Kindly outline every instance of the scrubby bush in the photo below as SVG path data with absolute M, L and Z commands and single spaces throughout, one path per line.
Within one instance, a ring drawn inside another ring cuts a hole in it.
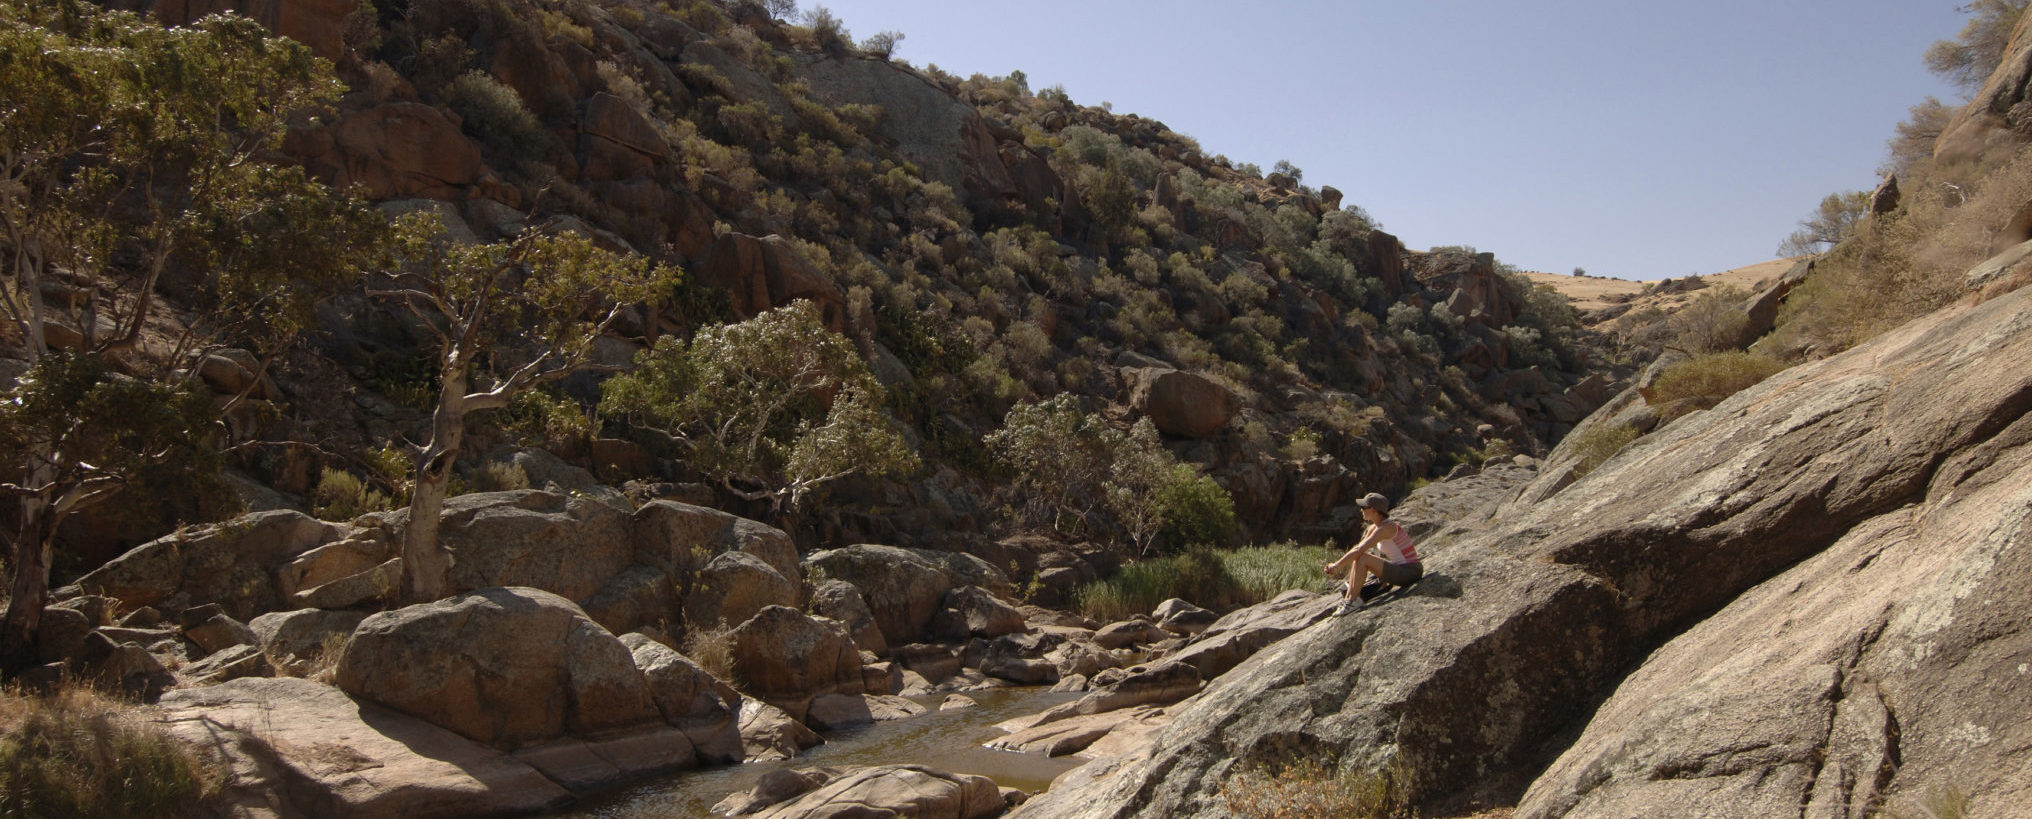
M 1339 771 L 1315 758 L 1307 757 L 1242 773 L 1225 783 L 1220 794 L 1226 807 L 1237 819 L 1308 819 L 1328 816 L 1352 819 L 1380 819 L 1411 816 L 1409 776 L 1402 766 L 1373 771 Z
M 511 462 L 493 462 L 484 465 L 476 471 L 472 479 L 472 489 L 476 492 L 492 492 L 530 489 L 531 485 L 529 477 L 521 466 Z
M 540 159 L 546 152 L 554 139 L 528 108 L 518 92 L 484 72 L 475 70 L 460 74 L 439 92 L 445 103 L 461 116 L 465 130 L 486 144 L 514 157 L 527 160 Z
M 1968 291 L 1964 273 L 2021 237 L 1998 229 L 2010 223 L 2026 201 L 2032 200 L 2032 151 L 2018 149 L 2004 159 L 1967 162 L 1951 168 L 1917 167 L 1904 187 L 1906 192 L 1898 211 L 1865 220 L 1847 240 L 1816 260 L 1813 274 L 1789 295 L 1779 317 L 1780 326 L 1766 347 L 1781 355 L 1822 355 L 1840 351 L 1947 304 Z
M 1573 436 L 1561 445 L 1577 458 L 1574 473 L 1576 477 L 1585 476 L 1642 435 L 1637 429 L 1623 424 L 1601 424 L 1589 428 Z
M 96 817 L 148 819 L 215 815 L 217 798 L 226 777 L 223 766 L 119 704 L 84 689 L 69 689 L 50 696 L 28 696 L 10 690 L 0 691 L 0 814 L 13 817 Z
M 918 462 L 891 421 L 880 410 L 886 394 L 848 340 L 826 328 L 815 305 L 800 300 L 739 323 L 701 329 L 689 342 L 666 336 L 638 357 L 637 368 L 605 382 L 602 412 L 667 432 L 688 448 L 691 464 L 734 494 L 752 500 L 767 500 L 779 510 L 798 511 L 807 495 L 852 475 L 879 476 L 913 470 Z
M 1705 289 L 1689 303 L 1666 319 L 1666 328 L 1674 340 L 1674 345 L 1692 354 L 1715 353 L 1736 349 L 1741 343 L 1750 317 L 1741 307 L 1750 294 L 1741 288 L 1725 286 Z
M 1066 533 L 1100 538 L 1147 555 L 1161 546 L 1178 548 L 1197 543 L 1225 543 L 1233 529 L 1232 501 L 1218 484 L 1202 476 L 1196 464 L 1180 463 L 1163 445 L 1147 418 L 1125 433 L 1108 425 L 1103 417 L 1086 413 L 1072 394 L 1061 394 L 1045 401 L 1021 404 L 1009 410 L 1003 426 L 985 439 L 999 462 L 1014 475 L 1012 489 L 1024 498 L 1021 513 L 1030 525 L 1048 525 Z
M 1955 39 L 1937 41 L 1925 52 L 1924 61 L 1930 70 L 1970 93 L 1979 89 L 2001 63 L 2015 27 L 2029 5 L 2025 0 L 1976 0 L 1959 9 L 1974 15 Z
M 1932 786 L 1925 791 L 1900 800 L 1885 810 L 1883 815 L 1889 819 L 1967 819 L 1971 816 L 1968 795 L 1955 784 Z
M 1712 407 L 1733 394 L 1756 384 L 1786 368 L 1785 364 L 1760 354 L 1737 352 L 1722 352 L 1694 357 L 1666 368 L 1649 387 L 1640 390 L 1647 403 L 1655 407 L 1664 407 L 1689 400 L 1701 408 Z
M 860 41 L 859 49 L 868 54 L 884 59 L 890 59 L 893 55 L 898 43 L 906 37 L 903 33 L 896 31 L 884 31 Z
M 1829 194 L 1821 201 L 1816 210 L 1800 222 L 1800 227 L 1778 246 L 1777 254 L 1782 257 L 1813 254 L 1838 244 L 1852 234 L 1859 222 L 1869 213 L 1871 194 L 1865 191 L 1847 191 Z
M 329 521 L 349 521 L 364 514 L 392 509 L 397 503 L 389 495 L 370 487 L 358 477 L 347 472 L 326 467 L 322 472 L 320 479 L 312 494 L 311 513 L 316 518 Z
M 742 684 L 733 653 L 733 625 L 721 623 L 704 624 L 692 623 L 687 629 L 682 642 L 683 654 L 716 679 L 731 684 Z

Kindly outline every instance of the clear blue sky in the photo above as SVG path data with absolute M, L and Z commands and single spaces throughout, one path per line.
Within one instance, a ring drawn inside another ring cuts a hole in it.
M 1242 3 L 1199 0 L 1035 0 L 1019 3 L 931 2 L 927 0 L 802 0 L 801 9 L 826 5 L 857 38 L 890 29 L 904 34 L 897 58 L 959 75 L 1025 73 L 1033 90 L 1062 84 L 1076 102 L 1157 119 L 1215 153 L 1268 168 L 1280 158 L 1296 164 L 1310 186 L 1334 185 L 1413 248 L 1468 243 L 1526 269 L 1646 279 L 1723 270 L 1771 259 L 1779 242 L 1830 191 L 1872 188 L 1895 124 L 1928 95 L 1960 101 L 1920 63 L 1927 44 L 1956 35 L 1966 21 L 1954 0 L 1364 0 Z

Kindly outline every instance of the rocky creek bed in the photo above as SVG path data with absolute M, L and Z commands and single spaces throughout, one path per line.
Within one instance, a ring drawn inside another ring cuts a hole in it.
M 623 819 L 706 816 L 713 805 L 730 795 L 753 788 L 766 775 L 777 770 L 888 765 L 921 765 L 958 774 L 986 776 L 1000 786 L 1035 792 L 1045 789 L 1055 777 L 1084 763 L 1085 759 L 992 749 L 986 744 L 1006 733 L 994 727 L 998 722 L 1042 711 L 1078 699 L 1080 694 L 1052 691 L 1049 687 L 1029 686 L 978 691 L 965 694 L 979 704 L 971 707 L 933 711 L 910 718 L 872 724 L 824 734 L 825 743 L 807 750 L 797 758 L 687 771 L 634 786 L 554 814 L 575 819 Z M 945 695 L 912 698 L 934 710 Z

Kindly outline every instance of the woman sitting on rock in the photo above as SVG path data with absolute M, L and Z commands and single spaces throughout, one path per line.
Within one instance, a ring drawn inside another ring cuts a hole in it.
M 1346 585 L 1345 598 L 1335 609 L 1334 614 L 1343 615 L 1361 608 L 1366 602 L 1360 594 L 1366 577 L 1375 576 L 1386 584 L 1402 586 L 1414 583 L 1422 577 L 1422 564 L 1409 534 L 1400 524 L 1388 518 L 1389 500 L 1381 493 L 1370 493 L 1356 501 L 1368 525 L 1360 541 L 1340 558 L 1324 567 L 1327 574 L 1332 577 L 1352 565 Z M 1371 553 L 1371 549 L 1379 547 L 1382 555 Z

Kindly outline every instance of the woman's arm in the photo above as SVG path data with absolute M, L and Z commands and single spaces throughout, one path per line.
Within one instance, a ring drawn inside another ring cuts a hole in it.
M 1380 526 L 1371 526 L 1364 534 L 1363 538 L 1358 544 L 1351 548 L 1339 559 L 1325 567 L 1328 574 L 1336 574 L 1345 566 L 1350 564 L 1362 554 L 1370 550 L 1383 539 Z

